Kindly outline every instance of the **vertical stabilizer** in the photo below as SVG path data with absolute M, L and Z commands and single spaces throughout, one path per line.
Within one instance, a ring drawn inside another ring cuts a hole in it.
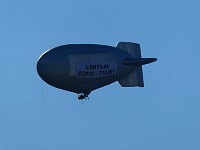
M 138 67 L 134 72 L 123 78 L 118 81 L 122 87 L 138 87 L 136 86 L 140 87 L 144 87 L 143 76 L 142 67 Z
M 126 42 L 119 42 L 116 47 L 123 50 L 128 52 L 129 53 L 135 58 L 141 58 L 141 55 L 140 44 L 136 43 Z
M 142 66 L 138 66 L 132 73 L 127 76 L 123 78 L 118 81 L 122 87 L 133 87 L 137 86 L 140 87 L 144 87 L 143 74 L 142 70 Z M 141 55 L 140 44 L 128 42 L 119 42 L 116 47 L 123 50 L 128 52 L 129 53 L 134 57 L 132 58 L 141 58 Z

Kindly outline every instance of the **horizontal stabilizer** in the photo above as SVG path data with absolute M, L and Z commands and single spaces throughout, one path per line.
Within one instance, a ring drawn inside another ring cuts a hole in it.
M 129 59 L 125 59 L 124 62 L 125 65 L 136 66 L 136 67 L 151 63 L 157 61 L 157 59 L 155 58 L 127 58 Z

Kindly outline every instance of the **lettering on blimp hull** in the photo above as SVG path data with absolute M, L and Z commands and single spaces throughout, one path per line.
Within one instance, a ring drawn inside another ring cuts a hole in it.
M 86 65 L 86 69 L 92 70 L 101 69 L 108 69 L 109 68 L 109 64 L 97 64 L 93 65 Z
M 90 63 L 84 64 L 77 64 L 76 67 L 75 76 L 78 77 L 92 78 L 99 77 L 103 77 L 115 75 L 117 71 L 117 63 L 115 62 L 109 62 L 105 63 L 94 63 L 88 64 Z

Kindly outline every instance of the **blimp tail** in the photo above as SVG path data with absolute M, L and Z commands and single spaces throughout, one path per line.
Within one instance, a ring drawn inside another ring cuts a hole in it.
M 140 87 L 144 87 L 143 73 L 142 69 L 142 65 L 144 65 L 153 62 L 157 60 L 156 58 L 142 58 L 141 55 L 140 44 L 128 42 L 120 42 L 117 44 L 117 48 L 124 50 L 131 54 L 133 57 L 134 58 L 129 58 L 125 60 L 124 59 L 124 64 L 131 66 L 133 66 L 137 68 L 132 73 L 127 76 L 123 78 L 118 81 L 122 87 L 136 87 L 136 86 Z
M 143 74 L 142 70 L 142 66 L 136 68 L 134 72 L 123 78 L 118 81 L 122 87 L 136 87 L 134 86 L 144 87 Z M 141 58 L 141 54 L 140 45 L 136 43 L 126 42 L 119 42 L 116 47 L 126 51 L 132 55 L 134 57 L 132 58 L 136 58 L 140 59 Z

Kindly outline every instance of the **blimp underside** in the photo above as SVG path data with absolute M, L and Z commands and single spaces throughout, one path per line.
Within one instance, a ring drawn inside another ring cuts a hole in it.
M 49 84 L 55 87 L 65 90 L 77 93 L 84 93 L 80 99 L 82 99 L 88 96 L 90 92 L 94 90 L 112 83 L 119 80 L 120 85 L 124 87 L 130 87 L 137 86 L 142 87 L 144 86 L 142 69 L 142 65 L 150 63 L 157 60 L 154 58 L 141 58 L 140 45 L 135 43 L 123 42 L 119 42 L 117 47 L 113 47 L 104 45 L 88 44 L 74 44 L 66 45 L 54 48 L 48 51 L 41 56 L 37 64 L 37 69 L 38 73 L 43 80 Z

